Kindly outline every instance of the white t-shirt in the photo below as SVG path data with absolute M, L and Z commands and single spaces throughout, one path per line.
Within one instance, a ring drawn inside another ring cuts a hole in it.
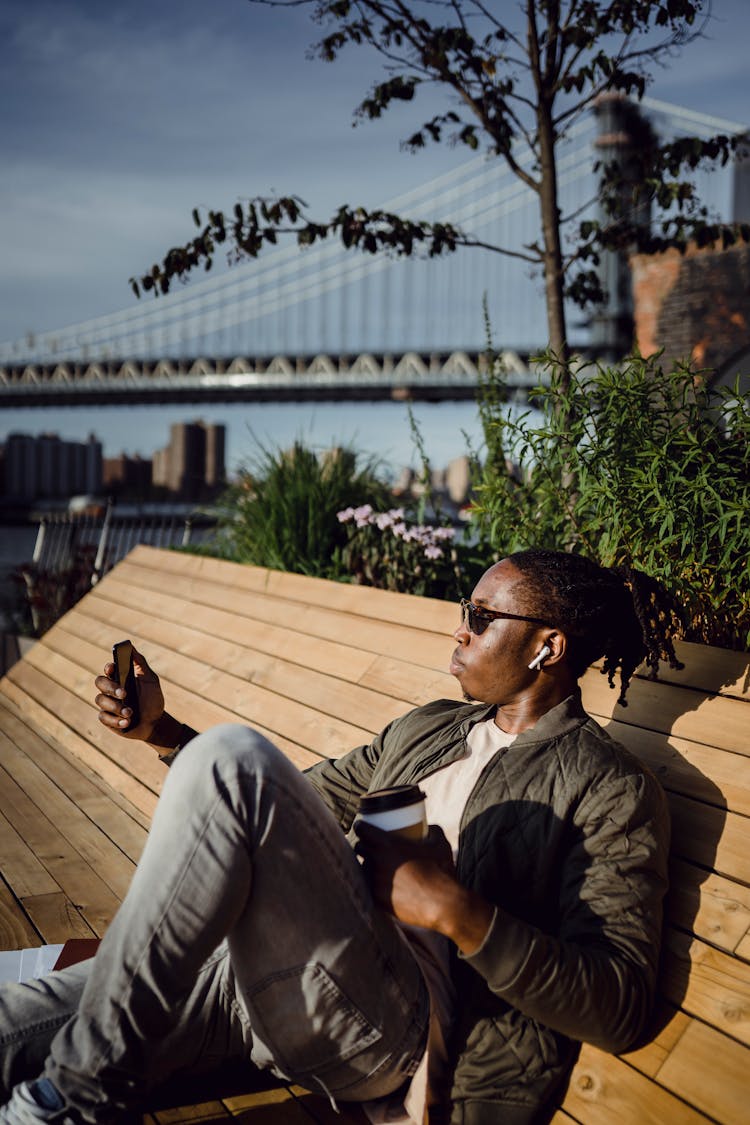
M 441 935 L 425 928 L 401 925 L 401 929 L 414 951 L 428 986 L 431 1008 L 428 1048 L 410 1084 L 403 1106 L 395 1105 L 393 1096 L 364 1104 L 363 1108 L 373 1125 L 422 1125 L 429 1100 L 428 1086 L 440 1073 L 447 1062 L 446 1042 L 455 1007 L 455 995 L 450 975 L 450 940 Z M 493 718 L 473 725 L 466 740 L 467 751 L 464 756 L 420 780 L 419 785 L 425 794 L 427 822 L 441 827 L 452 849 L 454 861 L 457 857 L 461 819 L 467 802 L 483 770 L 496 755 L 511 745 L 516 736 L 499 729 Z

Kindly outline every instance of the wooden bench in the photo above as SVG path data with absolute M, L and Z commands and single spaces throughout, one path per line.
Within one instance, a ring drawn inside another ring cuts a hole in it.
M 139 546 L 34 646 L 0 683 L 0 948 L 19 948 L 103 933 L 128 885 L 166 772 L 150 749 L 114 738 L 97 722 L 92 685 L 114 641 L 129 635 L 159 671 L 170 708 L 201 729 L 225 719 L 250 723 L 271 737 L 300 768 L 358 745 L 408 708 L 442 696 L 458 698 L 457 685 L 445 671 L 458 614 L 455 605 Z M 719 1122 L 734 1125 L 747 1120 L 750 1102 L 750 675 L 747 655 L 682 644 L 685 672 L 665 673 L 666 682 L 634 681 L 625 711 L 595 669 L 584 677 L 584 701 L 590 713 L 653 767 L 668 792 L 673 818 L 672 877 L 659 1005 L 649 1043 L 619 1058 L 585 1045 L 554 1123 L 591 1125 Z M 242 1115 L 253 1125 L 322 1121 L 362 1121 L 360 1110 L 336 1118 L 324 1100 L 284 1088 L 156 1113 L 163 1124 Z

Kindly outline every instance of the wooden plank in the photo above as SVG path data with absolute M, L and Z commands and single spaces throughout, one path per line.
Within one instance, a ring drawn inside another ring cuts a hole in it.
M 654 1013 L 650 1021 L 651 1035 L 648 1041 L 634 1050 L 620 1055 L 624 1060 L 648 1077 L 654 1078 L 692 1020 L 690 1016 L 667 1003 L 662 998 L 657 998 Z
M 743 958 L 748 961 L 750 961 L 750 930 L 738 944 L 735 950 L 735 954 Z
M 0 950 L 14 950 L 35 947 L 41 944 L 39 934 L 34 928 L 21 906 L 4 881 L 0 878 Z
M 2 866 L 2 874 L 19 899 L 29 896 L 59 892 L 59 885 L 33 851 L 23 836 L 9 820 L 0 812 L 0 854 Z
M 701 745 L 683 739 L 664 742 L 657 733 L 614 722 L 607 726 L 613 735 L 640 753 L 662 777 L 664 783 L 678 786 L 703 799 L 719 800 L 722 795 L 729 798 L 729 808 L 750 812 L 750 763 L 735 756 L 713 753 Z M 395 694 L 407 671 L 411 671 L 413 681 L 401 695 L 417 696 L 415 703 L 442 696 L 459 697 L 459 688 L 451 676 L 442 677 L 399 661 L 390 661 L 390 669 L 387 673 L 381 657 L 377 669 L 374 665 L 366 678 L 366 685 Z M 172 644 L 179 644 L 181 651 L 198 653 L 203 649 L 205 658 L 213 665 L 229 670 L 233 666 L 249 679 L 276 688 L 286 680 L 286 666 L 256 664 L 231 646 L 206 650 L 206 640 L 174 626 Z M 374 713 L 362 721 L 372 731 L 380 729 L 400 709 L 375 707 Z M 317 694 L 318 674 L 306 675 L 302 672 L 300 679 L 309 681 L 308 701 Z M 349 718 L 372 701 L 372 696 L 366 696 L 362 700 L 352 697 Z M 722 785 L 718 795 L 705 780 L 709 768 Z M 111 640 L 111 632 L 99 632 L 89 626 L 88 635 L 104 641 Z M 144 630 L 144 638 L 159 638 L 159 628 Z M 121 607 L 122 626 L 127 629 L 130 611 Z M 53 629 L 48 643 L 53 644 L 56 633 Z M 342 699 L 341 714 L 345 713 L 346 699 Z M 383 677 L 389 673 L 393 678 L 386 684 Z M 428 683 L 420 683 L 420 671 Z
M 240 722 L 244 721 L 236 713 L 205 700 L 197 700 L 193 694 L 177 684 L 165 680 L 162 685 L 165 691 L 169 710 L 200 732 L 223 722 Z M 301 770 L 320 760 L 321 755 L 314 753 L 300 744 L 284 737 L 257 722 L 252 722 L 252 727 L 271 741 Z
M 584 706 L 589 713 L 600 721 L 615 718 L 621 722 L 648 730 L 653 730 L 750 756 L 750 727 L 747 716 L 747 705 L 743 700 L 710 694 L 669 684 L 637 679 L 632 682 L 627 698 L 627 709 L 617 705 L 617 692 L 609 689 L 605 678 L 595 672 L 588 672 L 581 681 Z
M 665 1125 L 702 1125 L 711 1120 L 618 1058 L 607 1054 L 590 1045 L 584 1045 L 563 1102 L 563 1108 L 583 1125 Z
M 274 734 L 295 739 L 319 754 L 332 756 L 371 739 L 372 732 L 301 703 L 289 696 L 282 696 L 214 667 L 204 661 L 188 657 L 154 643 L 145 654 L 165 682 L 179 683 L 184 690 L 222 706 L 234 715 L 236 721 L 249 721 L 253 726 L 261 725 Z M 59 654 L 46 649 L 43 655 L 38 655 L 34 663 L 44 665 L 49 675 L 58 680 L 63 679 L 69 660 Z M 85 691 L 91 692 L 90 681 L 85 680 Z M 76 643 L 82 649 L 86 643 L 80 640 Z M 148 766 L 154 767 L 154 762 L 149 758 Z M 154 755 L 146 746 L 145 754 Z M 136 633 L 132 639 L 140 641 Z M 99 652 L 92 645 L 91 652 Z
M 123 898 L 130 884 L 135 865 L 108 837 L 105 833 L 84 814 L 70 797 L 51 781 L 35 763 L 0 733 L 0 768 L 8 778 L 51 823 L 57 826 L 60 833 L 83 859 L 88 862 L 119 899 Z
M 59 893 L 24 897 L 22 901 L 24 909 L 41 935 L 45 944 L 63 943 L 71 938 L 90 938 L 96 935 L 67 896 Z
M 249 593 L 200 581 L 192 577 L 170 577 L 169 593 L 191 604 L 195 603 L 235 613 L 257 623 L 277 624 L 281 621 L 305 634 L 352 646 L 372 653 L 389 654 L 396 652 L 403 658 L 415 663 L 441 670 L 445 668 L 455 643 L 452 638 L 373 618 L 352 618 L 349 614 L 304 603 L 295 603 L 287 605 L 287 618 L 282 617 L 282 604 L 272 596 Z M 157 592 L 163 591 L 164 575 L 139 569 L 138 575 L 139 585 Z M 116 568 L 112 573 L 113 580 L 105 589 L 102 583 L 98 593 L 127 606 L 132 604 L 132 594 L 127 598 L 118 598 L 114 578 L 118 573 Z M 122 571 L 121 576 L 130 578 L 133 573 Z
M 51 889 L 64 891 L 80 910 L 97 936 L 102 935 L 119 905 L 119 899 L 55 826 L 36 806 L 4 770 L 0 770 L 0 811 L 25 842 L 56 883 Z M 18 891 L 11 881 L 6 871 L 6 877 L 17 895 Z
M 334 756 L 371 739 L 371 732 L 299 703 L 287 696 L 282 699 L 273 693 L 237 677 L 220 671 L 204 661 L 183 656 L 161 646 L 153 645 L 148 659 L 152 660 L 164 682 L 178 683 L 186 690 L 222 706 L 233 713 L 236 721 L 250 721 L 284 737 L 295 738 L 321 755 Z M 31 663 L 59 685 L 74 680 L 82 699 L 90 699 L 92 693 L 90 674 L 75 678 L 71 661 L 45 646 L 36 645 L 34 650 L 35 658 Z M 137 768 L 137 776 L 150 785 L 161 785 L 162 778 L 154 773 L 160 766 L 151 749 L 137 742 L 127 742 L 134 749 L 127 754 Z M 90 705 L 88 721 L 103 729 Z M 58 706 L 70 705 L 70 700 L 63 700 Z
M 233 1116 L 242 1116 L 243 1120 L 260 1125 L 285 1125 L 298 1122 L 302 1125 L 309 1125 L 311 1120 L 323 1125 L 367 1125 L 369 1119 L 358 1104 L 337 1102 L 337 1111 L 321 1094 L 314 1094 L 296 1085 L 291 1085 L 258 1092 L 252 1094 L 222 1098 L 223 1102 Z
M 165 683 L 179 684 L 187 692 L 221 705 L 234 716 L 234 721 L 247 722 L 256 727 L 261 726 L 272 734 L 296 740 L 322 756 L 335 756 L 371 739 L 372 732 L 301 703 L 289 696 L 282 696 L 218 669 L 203 661 L 188 657 L 153 643 L 145 654 Z M 37 656 L 37 662 L 44 664 L 48 673 L 56 678 L 62 677 L 68 662 L 66 658 L 47 649 L 45 656 Z M 132 640 L 141 642 L 136 633 Z M 79 648 L 86 643 L 78 640 Z M 146 747 L 146 754 L 154 754 Z
M 192 1105 L 153 1111 L 152 1118 L 161 1125 L 181 1125 L 189 1123 L 207 1122 L 217 1120 L 230 1121 L 230 1114 L 220 1100 L 213 1100 Z
M 37 644 L 24 660 L 12 667 L 8 678 L 21 686 L 49 711 L 59 716 L 69 728 L 80 733 L 83 738 L 105 752 L 115 746 L 121 755 L 127 745 L 127 756 L 119 763 L 122 769 L 142 785 L 158 793 L 163 783 L 164 771 L 152 749 L 136 740 L 123 740 L 113 744 L 110 738 L 106 744 L 103 739 L 108 733 L 98 720 L 94 702 L 95 690 L 90 668 L 81 667 L 71 660 L 61 656 L 43 644 Z M 34 669 L 38 676 L 30 675 L 27 669 Z
M 18 708 L 33 716 L 36 728 L 53 737 L 56 751 L 83 765 L 91 776 L 101 780 L 123 807 L 147 827 L 155 807 L 157 794 L 166 775 L 166 769 L 152 749 L 133 740 L 121 739 L 99 723 L 91 703 L 94 692 L 74 704 L 67 700 L 65 707 L 67 717 L 86 732 L 86 739 L 36 701 L 50 691 L 47 677 L 23 661 L 14 667 L 14 677 L 33 692 L 33 696 L 6 678 L 0 687 L 0 704 Z M 162 680 L 170 708 L 200 731 L 219 723 L 239 721 L 236 714 L 209 701 L 199 699 L 179 686 Z M 271 739 L 302 769 L 321 759 L 302 746 L 272 733 L 256 723 L 255 728 Z M 158 783 L 150 790 L 134 773 L 140 769 L 145 756 L 155 771 Z
M 207 579 L 239 589 L 254 590 L 322 606 L 327 606 L 378 619 L 411 624 L 423 629 L 431 628 L 440 633 L 452 632 L 459 622 L 456 603 L 319 579 L 203 557 L 140 545 L 127 557 L 128 564 L 164 571 L 169 574 L 200 574 Z M 685 669 L 680 671 L 662 667 L 659 677 L 662 681 L 750 699 L 750 663 L 747 654 L 680 641 L 676 641 L 677 656 L 685 663 Z
M 750 1049 L 699 1021 L 692 1020 L 658 1072 L 658 1082 L 724 1125 L 744 1125 L 748 1118 L 748 1096 L 750 1092 Z
M 665 787 L 695 799 L 750 816 L 750 758 L 729 751 L 707 746 L 682 738 L 632 726 L 613 720 L 605 721 L 601 724 L 607 732 L 649 766 Z
M 37 734 L 6 710 L 1 710 L 0 716 L 3 732 L 10 738 L 17 748 L 24 752 L 75 804 L 94 823 L 134 862 L 138 860 L 145 842 L 146 831 L 143 825 L 113 800 L 114 791 L 94 782 L 90 774 L 84 772 L 58 753 Z
M 393 699 L 353 683 L 323 674 L 314 667 L 307 667 L 276 657 L 272 657 L 219 636 L 198 633 L 188 626 L 161 621 L 153 617 L 128 613 L 129 620 L 120 622 L 123 630 L 128 629 L 131 637 L 138 636 L 148 659 L 147 642 L 210 666 L 214 670 L 267 689 L 281 696 L 375 732 L 379 730 L 409 706 L 404 701 Z M 88 657 L 90 649 L 81 645 L 82 638 L 97 647 L 100 653 L 106 653 L 114 635 L 113 626 L 78 618 L 76 636 L 61 628 L 52 628 L 45 638 L 46 645 L 61 654 L 71 657 L 74 650 L 84 648 L 83 656 Z M 309 657 L 314 660 L 314 645 L 310 645 Z M 112 621 L 118 625 L 117 612 L 112 612 Z
M 748 846 L 748 832 L 750 828 L 748 818 L 697 802 L 673 793 L 667 793 L 672 823 L 672 852 L 679 858 L 688 860 L 726 877 L 750 885 L 750 850 Z
M 659 983 L 660 991 L 674 1004 L 746 1046 L 750 1046 L 750 965 L 739 959 L 714 948 L 701 941 L 667 927 L 665 931 L 663 965 Z
M 658 676 L 661 681 L 699 688 L 706 691 L 735 696 L 750 702 L 750 658 L 747 653 L 682 641 L 678 641 L 675 645 L 677 656 L 686 666 L 681 670 L 661 668 Z
M 156 569 L 171 575 L 197 575 L 206 580 L 230 586 L 234 589 L 261 592 L 283 599 L 386 621 L 411 625 L 440 633 L 451 631 L 458 626 L 458 608 L 455 602 L 426 598 L 349 583 L 333 581 L 287 572 L 234 563 L 205 556 L 199 557 L 183 553 L 139 546 L 118 566 L 122 568 L 125 563 L 147 569 Z
M 267 590 L 275 596 L 293 599 L 308 604 L 312 602 L 318 607 L 376 620 L 392 622 L 431 632 L 441 636 L 453 633 L 460 623 L 460 613 L 457 601 L 422 597 L 350 583 L 334 582 L 281 571 L 273 571 L 270 576 Z
M 87 776 L 99 778 L 111 788 L 115 799 L 143 825 L 148 827 L 156 802 L 156 795 L 98 749 L 99 739 L 111 742 L 112 738 L 97 721 L 97 737 L 83 738 L 78 732 L 73 730 L 54 713 L 49 711 L 37 700 L 44 697 L 46 678 L 24 660 L 14 667 L 14 681 L 6 678 L 0 686 L 2 705 L 6 707 L 16 707 L 34 721 L 35 729 L 54 741 L 55 750 L 87 771 Z
M 139 811 L 145 825 L 149 824 L 167 770 L 151 748 L 134 740 L 121 739 L 101 725 L 89 700 L 93 700 L 93 689 L 84 702 L 66 693 L 62 697 L 51 695 L 57 705 L 54 712 L 48 711 L 37 701 L 51 699 L 50 677 L 22 660 L 11 670 L 13 682 L 6 678 L 2 683 L 2 690 L 23 708 L 36 707 L 36 720 L 42 727 L 51 729 L 60 744 L 70 744 L 72 754 L 117 791 L 125 795 L 129 806 Z M 163 681 L 169 704 L 178 715 L 200 730 L 227 721 L 238 721 L 238 715 L 207 700 L 202 701 L 180 687 Z M 271 739 L 302 769 L 321 757 L 254 722 L 254 727 Z
M 463 698 L 460 686 L 455 678 L 446 671 L 438 671 L 410 663 L 397 657 L 385 656 L 378 656 L 373 661 L 361 678 L 359 683 L 371 689 L 407 699 L 413 706 L 420 706 L 441 698 L 460 700 Z
M 8 679 L 18 690 L 13 698 L 20 701 L 25 695 L 38 706 L 39 725 L 61 742 L 69 745 L 71 751 L 127 798 L 137 808 L 150 817 L 155 806 L 155 794 L 160 790 L 165 770 L 148 747 L 133 741 L 115 742 L 112 735 L 98 721 L 94 708 L 53 682 L 44 666 L 46 662 L 42 657 L 39 668 L 24 660 L 13 666 Z
M 38 707 L 33 717 L 38 725 L 55 733 L 60 742 L 72 745 L 75 756 L 104 778 L 117 792 L 126 793 L 135 808 L 146 814 L 145 825 L 149 823 L 166 772 L 153 749 L 135 740 L 120 739 L 99 723 L 93 701 L 96 694 L 92 678 L 103 670 L 102 652 L 99 648 L 87 647 L 87 674 L 76 682 L 81 696 L 75 701 L 67 696 L 55 699 L 57 707 L 54 713 Z M 39 654 L 38 662 L 46 669 L 42 675 L 24 661 L 13 667 L 13 682 L 5 678 L 0 688 L 9 698 L 15 695 L 25 709 L 37 699 L 47 699 L 50 694 L 50 680 L 55 676 L 65 676 L 66 660 L 45 646 L 45 654 Z M 240 721 L 237 713 L 202 699 L 161 677 L 171 707 L 196 729 L 202 730 L 219 723 Z M 301 768 L 311 765 L 321 756 L 255 722 L 253 726 L 272 740 Z M 21 680 L 33 695 L 31 701 L 20 694 L 16 682 Z M 68 723 L 60 722 L 57 715 L 61 709 Z M 86 736 L 79 739 L 77 730 Z M 141 639 L 133 634 L 134 642 Z
M 164 675 L 159 675 L 167 700 L 167 707 L 200 732 L 220 723 L 241 721 L 237 713 L 185 690 L 181 683 L 169 681 Z M 85 628 L 93 632 L 97 643 L 88 642 L 77 646 L 85 655 L 93 675 L 101 674 L 109 652 L 112 633 L 96 619 L 90 619 Z M 300 768 L 304 768 L 319 760 L 321 756 L 312 752 L 299 742 L 287 738 L 255 721 L 254 728 L 276 743 Z M 97 722 L 95 728 L 98 736 L 97 743 L 104 753 L 113 753 L 118 740 Z M 145 637 L 131 629 L 131 638 L 143 651 Z M 68 616 L 52 628 L 70 636 L 66 624 L 72 615 Z M 95 691 L 92 680 L 91 687 L 82 698 L 85 703 L 93 702 Z M 126 741 L 119 746 L 135 747 L 137 743 Z M 158 767 L 160 771 L 159 789 L 163 773 L 162 767 Z M 150 757 L 155 761 L 154 751 L 148 750 Z M 81 625 L 73 617 L 71 624 Z M 79 631 L 78 639 L 83 640 L 83 633 Z M 45 640 L 51 635 L 52 631 L 45 635 Z M 148 659 L 149 653 L 144 650 L 144 654 Z
M 670 887 L 667 902 L 667 917 L 679 928 L 689 931 L 729 953 L 735 952 L 750 927 L 750 888 L 672 857 L 670 864 Z
M 314 667 L 322 673 L 357 682 L 373 661 L 372 655 L 344 644 L 306 636 L 290 626 L 265 622 L 255 628 L 251 620 L 231 612 L 192 603 L 188 622 L 195 633 L 217 636 L 271 656 L 280 656 L 302 666 Z M 183 621 L 185 614 L 185 601 L 166 593 L 139 589 L 124 583 L 118 583 L 116 587 L 97 588 L 59 623 L 77 635 L 82 617 L 109 626 L 119 625 L 123 635 L 129 635 L 131 629 L 136 629 L 144 637 L 148 637 L 146 623 L 152 618 L 165 622 Z M 113 588 L 117 590 L 118 602 L 105 595 Z

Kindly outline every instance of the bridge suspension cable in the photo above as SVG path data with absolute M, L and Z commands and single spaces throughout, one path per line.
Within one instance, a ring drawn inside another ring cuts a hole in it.
M 25 339 L 0 345 L 0 362 L 12 363 L 174 354 L 190 350 L 193 354 L 227 339 L 228 334 L 244 327 L 245 341 L 236 340 L 236 353 L 272 354 L 284 351 L 331 350 L 366 350 L 368 342 L 377 339 L 380 351 L 394 346 L 386 336 L 391 325 L 414 331 L 418 306 L 434 332 L 436 325 L 455 335 L 473 302 L 473 321 L 481 322 L 478 310 L 483 292 L 491 292 L 500 310 L 498 329 L 512 347 L 524 346 L 521 339 L 508 339 L 509 331 L 533 333 L 543 305 L 528 286 L 520 285 L 530 266 L 489 254 L 473 258 L 470 272 L 465 252 L 437 260 L 396 260 L 383 254 L 369 255 L 344 250 L 338 241 L 330 240 L 301 252 L 296 244 L 285 245 L 258 259 L 193 283 L 166 296 L 37 336 L 31 346 Z M 485 241 L 520 249 L 538 236 L 537 198 L 501 161 L 479 156 L 383 203 L 382 209 L 416 219 L 451 222 Z M 597 127 L 593 113 L 573 124 L 561 146 L 558 163 L 562 211 L 583 215 L 596 198 L 591 145 Z M 646 97 L 641 103 L 667 133 L 745 132 L 743 126 Z M 398 342 L 395 349 L 433 346 L 428 339 Z M 529 167 L 533 154 L 519 146 L 517 160 Z M 362 339 L 350 340 L 355 320 Z M 338 340 L 331 337 L 333 321 L 338 320 Z M 465 339 L 454 340 L 459 347 L 474 343 Z M 501 319 L 509 302 L 512 307 L 506 320 Z M 378 275 L 382 282 L 376 289 L 372 283 Z M 380 323 L 374 313 L 378 302 Z

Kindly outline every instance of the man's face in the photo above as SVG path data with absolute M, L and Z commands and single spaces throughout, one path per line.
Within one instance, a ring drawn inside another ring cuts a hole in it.
M 505 705 L 524 698 L 538 679 L 538 672 L 530 671 L 528 666 L 542 646 L 545 627 L 531 622 L 509 619 L 497 619 L 490 622 L 480 636 L 470 632 L 465 620 L 453 634 L 459 643 L 451 661 L 450 671 L 457 679 L 467 699 Z M 473 591 L 471 600 L 476 606 L 490 610 L 524 614 L 524 608 L 518 603 L 516 583 L 526 582 L 524 576 L 507 560 L 502 560 L 484 574 Z

